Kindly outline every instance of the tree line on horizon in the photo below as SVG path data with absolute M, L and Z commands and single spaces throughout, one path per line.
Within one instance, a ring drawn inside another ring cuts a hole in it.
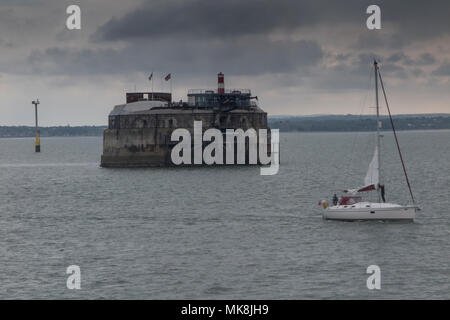
M 40 135 L 42 137 L 51 137 L 86 136 L 101 136 L 106 126 L 52 126 L 48 127 L 39 127 Z M 36 133 L 35 126 L 0 126 L 0 137 L 34 137 Z
M 269 117 L 268 122 L 269 127 L 273 129 L 277 128 L 282 132 L 341 132 L 364 131 L 374 131 L 376 127 L 376 118 L 367 116 L 361 117 L 350 115 L 342 116 L 320 116 L 298 117 L 293 116 L 277 117 Z M 397 130 L 409 130 L 450 129 L 450 116 L 446 115 L 432 116 L 416 116 L 407 115 L 403 116 L 394 116 L 393 121 Z M 102 136 L 106 126 L 51 126 L 49 127 L 39 127 L 41 137 L 58 137 L 81 136 Z M 35 126 L 0 126 L 0 137 L 35 137 Z M 382 123 L 382 130 L 390 130 L 391 126 L 389 118 L 385 116 L 380 119 Z
M 270 119 L 268 120 L 270 128 L 277 128 L 282 132 L 333 132 L 376 131 L 376 118 L 370 116 L 360 117 L 352 115 L 346 116 L 328 116 L 306 117 L 293 117 Z M 429 130 L 450 129 L 450 116 L 414 116 L 407 115 L 403 116 L 393 116 L 393 122 L 396 130 Z M 391 130 L 391 125 L 389 117 L 384 116 L 380 118 L 382 125 L 382 130 Z

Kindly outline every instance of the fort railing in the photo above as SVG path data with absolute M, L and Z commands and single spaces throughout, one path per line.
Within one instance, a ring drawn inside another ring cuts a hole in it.
M 217 94 L 217 90 L 209 89 L 189 89 L 188 92 L 188 94 Z M 249 89 L 226 89 L 225 92 L 225 94 L 251 94 L 251 90 Z

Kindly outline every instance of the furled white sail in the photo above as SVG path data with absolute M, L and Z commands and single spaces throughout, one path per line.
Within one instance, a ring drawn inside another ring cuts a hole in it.
M 352 194 L 355 194 L 359 192 L 364 192 L 374 190 L 376 190 L 378 186 L 379 180 L 379 170 L 378 153 L 378 149 L 376 146 L 375 151 L 373 157 L 369 165 L 369 167 L 366 176 L 364 180 L 364 186 L 359 188 L 353 189 L 349 189 L 343 190 L 344 192 Z
M 379 173 L 378 152 L 378 147 L 375 147 L 375 151 L 372 159 L 369 165 L 369 167 L 365 178 L 364 183 L 366 187 L 372 185 L 376 188 L 379 182 Z

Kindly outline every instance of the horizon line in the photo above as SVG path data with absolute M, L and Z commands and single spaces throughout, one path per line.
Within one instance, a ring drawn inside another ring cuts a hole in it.
M 376 115 L 370 114 L 358 114 L 347 113 L 343 114 L 314 114 L 298 115 L 288 114 L 272 115 L 268 115 L 268 118 L 287 118 L 289 117 L 294 118 L 298 118 L 302 117 L 307 118 L 319 117 L 334 116 L 354 116 L 359 117 L 368 116 L 373 117 Z M 108 126 L 108 122 L 103 124 L 86 124 L 74 125 L 68 124 L 64 125 L 60 124 L 44 125 L 40 125 L 41 128 L 48 127 L 93 127 Z M 393 114 L 393 116 L 427 116 L 450 116 L 450 113 L 413 113 L 409 114 Z M 33 123 L 29 125 L 21 124 L 0 124 L 0 127 L 34 127 Z M 389 115 L 381 115 L 381 117 L 386 117 Z

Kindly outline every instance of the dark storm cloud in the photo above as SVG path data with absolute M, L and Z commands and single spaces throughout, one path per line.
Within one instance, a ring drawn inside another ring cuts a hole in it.
M 186 74 L 206 74 L 219 70 L 236 75 L 255 75 L 267 73 L 286 73 L 295 72 L 300 70 L 307 74 L 309 69 L 321 61 L 323 54 L 321 47 L 314 41 L 303 40 L 291 41 L 261 39 L 254 43 L 241 39 L 235 41 L 229 46 L 225 47 L 220 43 L 189 42 L 173 44 L 169 41 L 157 41 L 151 44 L 141 43 L 132 44 L 122 49 L 93 49 L 75 50 L 71 48 L 61 48 L 55 47 L 42 51 L 33 51 L 28 60 L 31 68 L 23 71 L 26 72 L 56 74 L 108 74 L 147 71 L 155 68 Z
M 0 64 L 0 72 L 71 75 L 128 74 L 132 72 L 147 72 L 154 69 L 171 71 L 190 77 L 220 71 L 233 75 L 291 74 L 298 78 L 305 78 L 326 77 L 333 78 L 332 73 L 354 76 L 348 83 L 357 88 L 367 73 L 374 58 L 378 58 L 391 76 L 405 79 L 424 72 L 419 66 L 433 66 L 445 60 L 436 48 L 429 48 L 419 56 L 408 53 L 403 47 L 408 44 L 449 34 L 449 20 L 446 15 L 450 10 L 450 1 L 385 1 L 367 0 L 325 1 L 263 0 L 245 1 L 237 0 L 221 1 L 199 0 L 151 0 L 143 3 L 118 17 L 107 19 L 97 30 L 83 31 L 92 36 L 90 43 L 84 43 L 79 48 L 68 42 L 78 35 L 65 30 L 50 48 L 33 49 L 24 64 Z M 366 30 L 366 7 L 371 4 L 381 5 L 383 29 L 379 32 Z M 445 75 L 445 69 L 435 68 L 434 75 Z M 336 82 L 329 82 L 330 88 L 341 86 Z M 411 64 L 415 65 L 415 73 L 408 71 Z M 321 33 L 315 33 L 315 27 L 321 27 Z M 322 31 L 330 28 L 330 36 Z M 342 47 L 334 47 L 340 42 Z M 70 45 L 64 46 L 66 40 Z M 354 30 L 354 34 L 347 31 Z
M 306 26 L 327 25 L 331 28 L 337 28 L 344 23 L 350 23 L 355 25 L 355 30 L 366 31 L 360 40 L 360 45 L 367 48 L 378 44 L 370 37 L 374 33 L 365 29 L 366 11 L 367 6 L 371 4 L 378 4 L 382 11 L 382 23 L 389 23 L 395 25 L 399 32 L 391 36 L 390 45 L 401 46 L 413 41 L 431 37 L 436 37 L 450 32 L 450 20 L 448 16 L 450 9 L 450 0 L 434 0 L 426 1 L 420 0 L 400 1 L 360 0 L 332 1 L 318 0 L 314 1 L 270 0 L 259 0 L 249 1 L 233 0 L 225 1 L 193 0 L 188 2 L 184 1 L 147 1 L 139 8 L 119 18 L 112 18 L 97 31 L 94 39 L 107 41 L 122 40 L 130 41 L 137 38 L 147 38 L 152 39 L 169 36 L 182 37 L 191 37 L 222 38 L 252 34 L 266 34 L 273 31 L 285 31 L 289 32 Z M 389 43 L 385 37 L 383 43 Z
M 274 30 L 290 30 L 303 25 L 309 25 L 317 19 L 318 13 L 307 2 L 282 0 L 276 1 L 266 1 L 262 0 L 250 1 L 232 0 L 224 1 L 195 0 L 185 2 L 173 1 L 147 2 L 141 7 L 119 18 L 113 18 L 101 27 L 96 34 L 96 38 L 109 41 L 120 40 L 127 40 L 137 38 L 157 38 L 169 36 L 186 37 L 217 37 L 222 38 L 232 36 L 239 36 L 251 34 L 264 34 Z
M 406 79 L 423 72 L 419 67 L 438 63 L 433 53 L 425 53 L 414 59 L 404 52 L 404 47 L 413 43 L 449 34 L 450 24 L 446 14 L 450 11 L 450 1 L 441 0 L 421 1 L 380 1 L 368 0 L 324 1 L 261 0 L 247 1 L 234 0 L 226 1 L 192 0 L 190 1 L 146 1 L 139 7 L 118 18 L 111 18 L 94 33 L 93 40 L 108 43 L 122 40 L 130 46 L 123 53 L 134 55 L 134 50 L 146 42 L 150 43 L 148 61 L 155 65 L 165 65 L 180 72 L 210 72 L 218 69 L 235 74 L 255 75 L 263 73 L 296 73 L 301 70 L 301 77 L 327 77 L 334 79 L 333 73 L 346 73 L 353 78 L 348 83 L 354 87 L 360 87 L 362 79 L 367 77 L 368 64 L 376 58 L 382 61 L 388 76 Z M 328 54 L 322 47 L 330 40 L 341 40 L 351 49 L 351 53 L 337 53 L 334 58 L 339 67 L 318 66 Z M 366 8 L 372 4 L 377 4 L 382 8 L 382 32 L 371 31 L 366 28 Z M 353 26 L 354 34 L 343 33 L 337 38 L 327 39 L 327 35 L 317 38 L 309 32 L 316 27 L 338 30 L 345 25 Z M 271 32 L 286 35 L 283 41 L 274 41 L 270 36 Z M 391 55 L 382 56 L 375 54 L 381 50 L 394 51 Z M 309 40 L 299 41 L 291 40 L 294 34 Z M 335 88 L 341 86 L 331 80 L 328 87 Z M 410 71 L 409 65 L 415 65 L 415 72 Z

